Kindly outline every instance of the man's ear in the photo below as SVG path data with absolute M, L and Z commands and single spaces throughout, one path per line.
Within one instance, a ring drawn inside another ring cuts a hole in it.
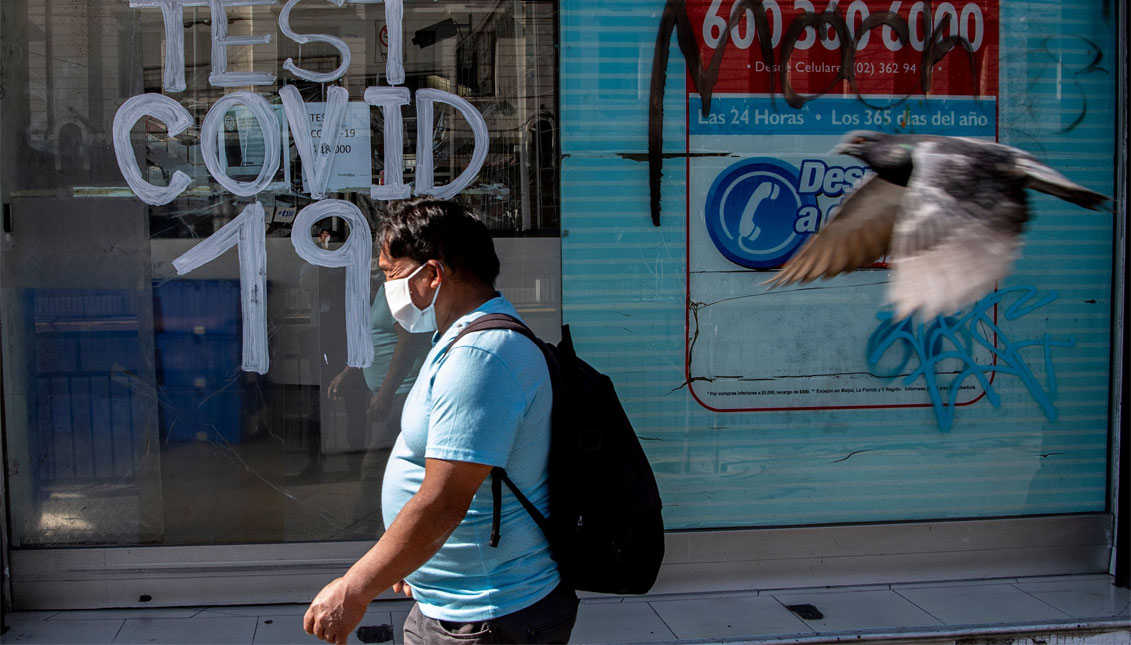
M 438 288 L 446 277 L 446 269 L 440 261 L 432 259 L 427 261 L 427 263 L 435 272 L 432 280 L 430 281 L 429 286 L 434 289 Z

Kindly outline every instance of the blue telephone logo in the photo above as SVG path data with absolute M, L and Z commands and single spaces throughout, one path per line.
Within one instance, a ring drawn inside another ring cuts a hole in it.
M 795 230 L 798 213 L 803 207 L 817 207 L 816 196 L 799 194 L 799 171 L 790 164 L 772 158 L 749 158 L 736 163 L 719 174 L 707 194 L 704 213 L 706 228 L 712 241 L 721 254 L 735 264 L 750 268 L 772 268 L 780 266 L 795 252 L 809 235 Z

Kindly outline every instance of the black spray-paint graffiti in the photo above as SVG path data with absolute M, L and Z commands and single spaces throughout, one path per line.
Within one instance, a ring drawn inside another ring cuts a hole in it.
M 859 44 L 870 31 L 879 27 L 889 27 L 903 45 L 909 43 L 909 23 L 900 16 L 890 11 L 868 15 L 853 37 L 846 20 L 834 6 L 824 13 L 805 12 L 792 21 L 783 35 L 780 60 L 775 61 L 766 9 L 762 0 L 740 0 L 734 5 L 727 25 L 708 65 L 704 68 L 694 30 L 688 15 L 686 0 L 667 0 L 661 19 L 656 42 L 651 76 L 648 127 L 648 155 L 651 216 L 654 225 L 659 226 L 662 167 L 663 153 L 664 97 L 671 36 L 674 30 L 695 91 L 702 97 L 703 116 L 709 115 L 711 100 L 726 48 L 731 42 L 730 34 L 748 11 L 753 15 L 758 45 L 766 67 L 771 96 L 775 95 L 779 86 L 787 104 L 795 109 L 833 89 L 845 80 L 860 101 L 874 108 L 887 109 L 902 103 L 907 97 L 883 106 L 872 105 L 865 100 L 858 88 L 854 61 Z M 839 37 L 841 62 L 836 76 L 822 91 L 806 96 L 794 91 L 789 78 L 789 63 L 798 42 L 808 28 L 818 29 L 831 28 Z M 930 90 L 933 67 L 958 46 L 966 52 L 973 78 L 978 76 L 973 46 L 960 35 L 949 35 L 951 18 L 946 14 L 936 26 L 930 17 L 933 13 L 927 1 L 927 10 L 922 14 L 921 29 L 926 36 L 920 68 L 920 89 L 925 94 Z
M 929 324 L 915 323 L 909 318 L 896 321 L 890 311 L 876 314 L 880 322 L 867 343 L 867 359 L 873 373 L 890 377 L 902 376 L 905 387 L 923 377 L 941 431 L 949 430 L 954 423 L 956 401 L 964 382 L 972 377 L 996 409 L 1002 401 L 992 385 L 991 374 L 1012 375 L 1020 379 L 1048 419 L 1055 420 L 1058 412 L 1052 402 L 1057 391 L 1055 370 L 1052 361 L 1052 348 L 1070 348 L 1076 345 L 1075 337 L 1053 338 L 1048 335 L 1026 340 L 1012 340 L 995 318 L 995 307 L 1002 305 L 1001 315 L 1005 322 L 1017 320 L 1057 299 L 1055 290 L 1039 297 L 1037 288 L 1026 286 L 992 293 L 975 304 L 968 313 L 955 317 L 938 317 Z M 1034 347 L 1040 348 L 1044 361 L 1045 387 L 1038 380 L 1020 350 Z M 957 364 L 957 374 L 947 383 L 940 382 L 940 375 Z M 980 362 L 975 356 L 975 349 L 989 352 L 990 362 Z M 881 368 L 878 363 L 893 361 L 894 365 Z M 909 373 L 905 372 L 914 362 L 918 363 Z
M 1089 39 L 1079 36 L 1068 36 L 1067 38 L 1077 44 L 1082 43 L 1086 48 L 1091 58 L 1087 65 L 1076 69 L 1070 70 L 1069 77 L 1074 90 L 1080 101 L 1080 107 L 1076 117 L 1069 123 L 1060 128 L 1059 133 L 1066 133 L 1073 130 L 1083 122 L 1088 113 L 1088 107 L 1087 94 L 1081 82 L 1081 78 L 1096 72 L 1109 74 L 1108 70 L 1101 66 L 1103 59 L 1103 51 L 1096 43 Z M 1052 43 L 1052 38 L 1046 38 L 1041 41 L 1041 48 L 1044 54 L 1051 62 L 1059 64 L 1064 52 L 1055 49 Z M 1034 80 L 1031 86 L 1041 79 L 1041 73 Z

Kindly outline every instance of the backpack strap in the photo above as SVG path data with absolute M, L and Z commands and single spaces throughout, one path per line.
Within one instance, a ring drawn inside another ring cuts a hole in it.
M 493 467 L 491 472 L 492 480 L 492 494 L 493 500 L 492 523 L 489 546 L 497 547 L 500 537 L 501 507 L 501 483 L 505 483 L 523 507 L 547 537 L 549 540 L 551 535 L 549 521 L 517 487 L 501 467 Z
M 493 329 L 504 329 L 519 332 L 531 340 L 541 349 L 541 342 L 533 332 L 523 323 L 517 319 L 507 314 L 486 314 L 476 319 L 470 323 L 462 330 L 457 335 L 447 346 L 448 351 L 463 337 L 471 333 Z
M 493 503 L 491 532 L 488 546 L 497 547 L 500 538 L 502 485 L 504 482 L 549 540 L 550 528 L 548 520 L 518 488 L 509 477 L 503 468 L 497 466 L 492 468 L 492 499 Z M 486 314 L 469 323 L 448 345 L 447 352 L 462 338 L 471 333 L 493 329 L 503 329 L 519 332 L 532 341 L 544 353 L 542 341 L 522 322 L 508 314 Z
M 493 503 L 491 531 L 489 541 L 489 546 L 493 548 L 497 547 L 500 539 L 501 509 L 501 478 L 496 475 L 496 471 L 503 472 L 498 466 L 492 468 L 492 499 Z

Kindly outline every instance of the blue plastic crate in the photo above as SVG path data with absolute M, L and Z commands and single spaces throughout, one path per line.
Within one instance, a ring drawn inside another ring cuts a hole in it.
M 156 349 L 156 373 L 158 386 L 187 386 L 217 388 L 232 382 L 238 387 L 241 382 L 242 336 L 201 335 L 190 333 L 157 333 L 154 338 Z
M 159 396 L 160 404 L 160 426 L 162 439 L 171 442 L 214 442 L 222 444 L 235 444 L 240 442 L 242 435 L 242 421 L 241 414 L 243 399 L 243 390 L 212 391 L 205 389 L 161 388 Z
M 31 366 L 35 400 L 29 421 L 36 430 L 30 439 L 36 486 L 47 487 L 63 482 L 130 482 L 139 468 L 138 457 L 144 434 L 146 404 L 139 401 L 141 390 L 131 384 L 130 375 L 138 373 L 144 364 L 139 353 L 138 302 L 148 295 L 140 291 L 92 289 L 30 289 L 25 292 L 28 329 L 33 330 L 28 339 L 34 360 Z
M 154 333 L 193 333 L 199 335 L 215 335 L 226 336 L 239 335 L 242 329 L 240 301 L 240 284 L 238 280 L 172 280 L 164 282 L 153 282 Z

